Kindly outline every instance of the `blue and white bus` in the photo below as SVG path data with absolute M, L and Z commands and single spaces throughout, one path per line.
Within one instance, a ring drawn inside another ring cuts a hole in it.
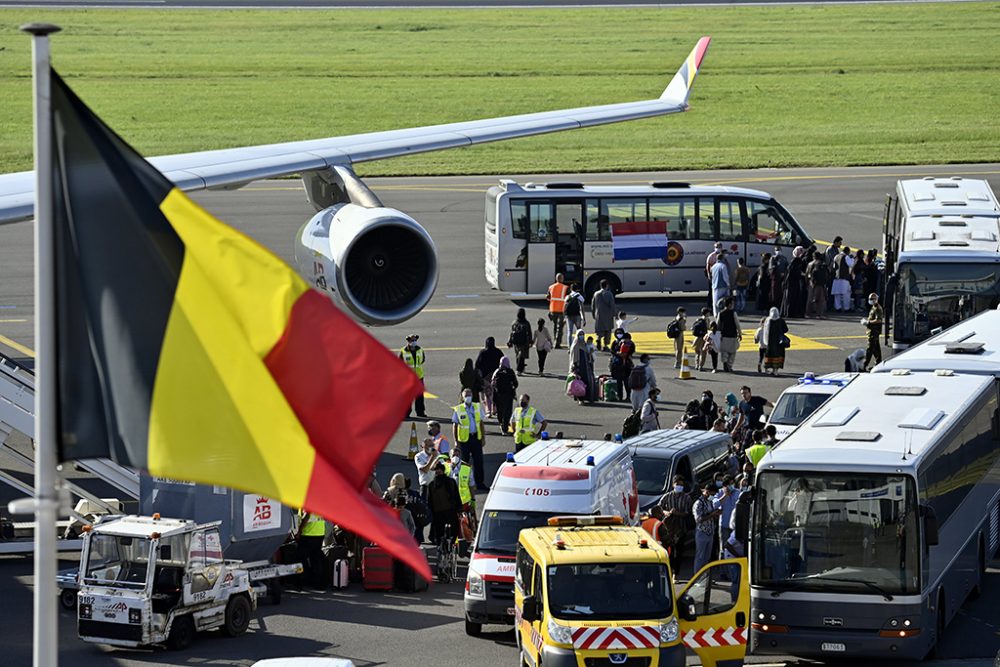
M 672 182 L 654 182 L 644 186 L 591 186 L 565 182 L 521 185 L 510 179 L 488 189 L 485 206 L 485 272 L 488 283 L 495 289 L 517 294 L 544 295 L 557 272 L 565 275 L 568 282 L 578 282 L 589 297 L 604 278 L 616 292 L 694 292 L 709 289 L 704 266 L 717 241 L 730 253 L 732 269 L 741 256 L 752 270 L 759 265 L 761 254 L 779 247 L 789 260 L 794 246 L 807 247 L 813 242 L 795 219 L 779 202 L 765 192 L 735 187 L 703 186 Z M 666 227 L 661 254 L 647 259 L 613 259 L 613 226 L 617 223 L 653 222 Z
M 762 459 L 757 472 L 749 554 L 752 605 L 750 651 L 755 654 L 780 654 L 822 659 L 921 659 L 932 650 L 968 596 L 981 591 L 985 567 L 997 550 L 1000 531 L 1000 422 L 998 418 L 998 380 L 990 374 L 967 374 L 948 371 L 914 372 L 898 369 L 891 372 L 863 374 L 847 385 Z

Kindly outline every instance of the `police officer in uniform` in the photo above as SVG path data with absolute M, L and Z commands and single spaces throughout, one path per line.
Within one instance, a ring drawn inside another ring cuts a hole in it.
M 425 353 L 416 342 L 420 336 L 416 334 L 411 334 L 406 337 L 406 345 L 400 350 L 399 357 L 407 366 L 411 368 L 420 380 L 423 387 L 424 373 Z M 426 417 L 423 391 L 414 400 L 414 407 L 418 417 Z M 410 417 L 409 410 L 406 417 Z
M 867 372 L 870 360 L 873 359 L 878 363 L 882 363 L 882 356 L 879 339 L 881 335 L 884 321 L 884 313 L 876 293 L 869 294 L 868 302 L 871 307 L 867 317 L 864 322 L 867 329 L 867 333 L 868 339 L 863 370 Z
M 543 416 L 535 408 L 530 406 L 530 395 L 522 394 L 519 401 L 519 406 L 514 409 L 510 424 L 514 432 L 515 444 L 515 451 L 519 451 L 536 441 L 539 433 L 547 428 L 547 423 Z

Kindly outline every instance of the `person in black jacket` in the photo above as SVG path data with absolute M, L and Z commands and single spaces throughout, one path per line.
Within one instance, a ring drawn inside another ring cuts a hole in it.
M 457 483 L 445 473 L 445 466 L 443 462 L 439 461 L 434 468 L 435 476 L 428 486 L 428 502 L 432 516 L 431 540 L 434 544 L 444 537 L 455 534 L 459 526 L 459 513 L 462 507 L 461 499 Z
M 502 351 L 496 347 L 495 338 L 491 336 L 485 339 L 484 348 L 480 350 L 474 364 L 475 369 L 484 381 L 483 394 L 485 404 L 487 411 L 487 416 L 494 417 L 496 416 L 491 379 L 499 366 L 504 355 Z

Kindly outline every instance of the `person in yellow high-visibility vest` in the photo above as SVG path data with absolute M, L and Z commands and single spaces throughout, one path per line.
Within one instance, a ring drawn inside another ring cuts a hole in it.
M 399 357 L 407 366 L 411 368 L 420 380 L 422 385 L 424 380 L 424 372 L 425 354 L 422 348 L 416 342 L 420 336 L 416 334 L 411 334 L 406 337 L 406 345 L 400 350 Z M 426 417 L 423 391 L 416 398 L 414 402 L 414 408 L 418 417 Z M 407 419 L 410 415 L 408 410 Z
M 460 497 L 463 505 L 463 509 L 467 509 L 473 501 L 474 497 L 474 488 L 472 478 L 472 466 L 461 459 L 461 447 L 456 447 L 452 454 L 450 462 L 450 473 L 446 468 L 446 474 L 450 474 L 458 485 Z
M 303 577 L 309 585 L 325 589 L 325 582 L 323 577 L 324 563 L 322 549 L 327 529 L 327 523 L 323 517 L 315 513 L 299 510 L 299 525 L 297 533 L 299 556 L 303 565 Z
M 473 402 L 471 390 L 467 388 L 462 391 L 462 403 L 453 407 L 453 413 L 452 417 L 454 446 L 460 448 L 463 461 L 472 464 L 477 491 L 488 491 L 489 487 L 485 483 L 483 453 L 486 442 L 486 435 L 484 427 L 485 417 L 482 407 L 479 403 Z
M 530 406 L 530 395 L 522 394 L 519 401 L 519 405 L 513 412 L 510 424 L 514 432 L 515 444 L 515 451 L 519 451 L 537 440 L 539 433 L 547 428 L 547 422 L 541 414 L 535 408 Z

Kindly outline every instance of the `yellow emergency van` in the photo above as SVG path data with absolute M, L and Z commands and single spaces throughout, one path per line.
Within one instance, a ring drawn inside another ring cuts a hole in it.
M 706 667 L 734 667 L 743 664 L 748 630 L 749 600 L 745 559 L 718 561 L 704 566 L 678 595 L 674 593 L 667 551 L 639 527 L 625 526 L 619 516 L 567 516 L 550 518 L 547 526 L 521 530 L 515 561 L 515 609 L 516 635 L 522 667 L 682 667 L 685 663 L 685 646 L 696 653 Z

